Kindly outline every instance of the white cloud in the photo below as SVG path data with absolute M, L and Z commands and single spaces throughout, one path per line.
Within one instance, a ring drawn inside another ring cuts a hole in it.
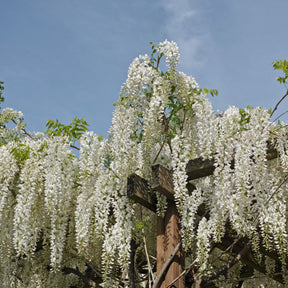
M 197 4 L 197 0 L 192 1 L 186 0 L 161 0 L 160 2 L 166 14 L 166 32 L 168 36 L 168 40 L 174 40 L 178 45 L 181 53 L 180 62 L 181 67 L 191 72 L 192 68 L 204 66 L 206 62 L 205 56 L 210 38 L 208 30 L 205 23 L 205 15 L 206 11 Z

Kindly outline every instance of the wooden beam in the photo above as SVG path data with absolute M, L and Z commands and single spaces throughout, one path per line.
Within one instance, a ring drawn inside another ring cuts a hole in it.
M 186 172 L 188 176 L 188 181 L 191 180 L 203 177 L 212 175 L 215 169 L 215 161 L 212 157 L 212 159 L 203 159 L 202 157 L 190 160 L 189 161 L 186 167 Z M 277 151 L 273 145 L 269 141 L 267 144 L 266 158 L 267 160 L 271 160 L 277 158 L 279 155 Z
M 173 176 L 173 172 L 163 166 L 158 164 L 159 165 L 156 165 L 152 166 L 152 175 L 151 188 L 166 196 L 169 200 L 174 200 L 174 191 Z
M 156 199 L 150 193 L 151 189 L 149 185 L 147 180 L 144 179 L 136 174 L 133 174 L 128 177 L 127 182 L 127 194 L 128 198 L 129 198 L 149 209 L 154 212 L 156 212 Z
M 279 153 L 276 149 L 274 145 L 271 145 L 273 144 L 269 141 L 267 144 L 267 151 L 266 158 L 267 160 L 271 160 L 276 158 L 279 157 Z
M 152 211 L 156 213 L 156 198 L 151 192 L 152 190 L 157 191 L 162 194 L 166 196 L 169 200 L 174 200 L 174 193 L 173 189 L 174 189 L 173 181 L 172 176 L 173 178 L 172 172 L 166 168 L 160 165 L 156 165 L 152 167 L 153 174 L 152 175 L 152 183 L 150 188 L 148 181 L 141 177 L 136 174 L 130 175 L 127 180 L 127 194 L 128 198 L 134 200 L 135 202 L 140 204 Z M 187 184 L 188 191 L 191 191 L 195 189 L 194 185 L 190 183 Z M 166 183 L 165 178 L 167 181 Z
M 156 190 L 167 197 L 169 199 L 174 200 L 173 171 L 170 170 L 164 167 L 159 164 L 152 166 L 152 176 L 151 189 Z M 195 159 L 189 160 L 186 167 L 186 172 L 188 177 L 188 181 L 212 175 L 215 169 L 215 159 L 204 159 L 200 157 Z M 278 152 L 270 142 L 267 145 L 267 152 L 266 159 L 270 160 L 274 159 L 278 157 Z M 190 191 L 194 187 L 189 187 Z M 193 184 L 188 183 L 189 186 Z
M 172 171 L 158 164 L 153 166 L 152 167 L 152 175 L 151 188 L 147 181 L 136 174 L 132 174 L 128 179 L 127 188 L 127 193 L 128 197 L 136 202 L 141 204 L 147 208 L 155 212 L 156 210 L 156 199 L 151 195 L 151 190 L 155 190 L 164 195 L 170 200 L 174 200 L 173 170 Z M 211 175 L 213 174 L 215 168 L 214 165 L 214 159 L 206 159 L 198 158 L 189 161 L 186 168 L 186 172 L 188 176 L 188 181 L 191 180 Z M 278 153 L 276 149 L 268 142 L 267 149 L 267 160 L 271 160 L 278 157 Z M 196 188 L 193 184 L 189 183 L 187 185 L 189 192 Z
M 199 158 L 191 160 L 187 163 L 186 169 L 186 172 L 188 177 L 188 181 L 191 180 L 207 176 L 212 175 L 215 169 L 214 164 L 214 159 L 206 159 Z
M 173 200 L 174 200 L 174 191 L 173 176 L 173 172 L 170 170 L 158 164 L 153 166 L 152 167 L 152 174 L 151 189 L 156 191 L 167 197 L 168 199 Z M 191 183 L 187 183 L 187 188 L 189 192 L 193 191 L 196 187 Z

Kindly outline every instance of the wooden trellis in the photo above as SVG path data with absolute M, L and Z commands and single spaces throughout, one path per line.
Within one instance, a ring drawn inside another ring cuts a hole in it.
M 157 216 L 157 284 L 152 287 L 164 288 L 171 284 L 170 287 L 185 288 L 185 277 L 178 277 L 185 274 L 184 267 L 185 257 L 181 247 L 180 226 L 180 220 L 174 200 L 173 176 L 173 172 L 160 165 L 156 165 L 152 167 L 152 180 L 149 186 L 147 181 L 135 174 L 131 175 L 128 179 L 128 184 L 127 193 L 129 198 L 156 213 L 156 200 L 152 198 L 150 191 L 152 190 L 157 191 L 167 197 L 168 205 L 164 218 Z M 241 238 L 236 241 L 236 234 L 230 227 L 228 222 L 226 226 L 226 231 L 221 243 L 216 244 L 218 248 L 229 252 L 235 259 L 239 258 L 245 266 L 249 273 L 255 269 L 262 273 L 266 274 L 265 265 L 255 260 L 249 240 L 245 238 Z M 186 170 L 188 181 L 202 177 L 212 175 L 215 168 L 213 160 L 204 160 L 200 158 L 198 159 L 190 160 L 187 165 Z M 281 272 L 281 263 L 276 251 L 267 251 L 262 245 L 259 250 L 263 254 L 270 257 L 276 261 L 276 266 Z M 198 287 L 215 287 L 210 280 L 216 279 L 218 273 L 205 278 L 200 281 Z M 277 157 L 277 151 L 268 144 L 267 153 L 267 159 L 271 160 Z M 280 273 L 268 276 L 283 284 L 283 279 Z M 206 209 L 200 206 L 198 210 L 198 215 L 202 216 Z M 188 190 L 192 191 L 195 187 L 192 184 L 188 184 Z M 158 279 L 160 275 L 162 279 Z

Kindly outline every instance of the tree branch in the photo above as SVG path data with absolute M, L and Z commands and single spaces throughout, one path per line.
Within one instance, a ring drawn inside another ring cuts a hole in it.
M 270 119 L 274 113 L 277 109 L 280 104 L 288 95 L 288 89 L 285 94 L 278 102 L 275 106 L 270 116 Z
M 31 134 L 27 132 L 25 128 L 21 128 L 22 132 L 26 135 L 31 139 L 35 139 Z M 12 121 L 17 127 L 18 123 L 13 119 L 12 120 Z
M 97 285 L 96 281 L 93 280 L 89 277 L 80 272 L 79 268 L 78 267 L 74 268 L 66 267 L 64 267 L 60 270 L 64 273 L 62 274 L 73 274 L 79 277 L 83 282 L 84 283 L 96 288 L 97 287 L 101 287 Z
M 76 267 L 76 268 L 67 267 L 63 267 L 61 270 L 63 274 L 67 275 L 68 274 L 73 274 L 79 277 L 83 282 L 85 284 L 89 285 L 89 287 L 98 288 L 102 288 L 99 285 L 103 280 L 101 273 L 93 268 L 88 264 L 86 262 L 86 267 L 87 267 L 84 273 L 81 272 L 77 266 Z
M 219 276 L 224 274 L 228 272 L 229 268 L 230 269 L 242 259 L 249 251 L 252 245 L 251 241 L 249 241 L 234 258 L 227 262 L 228 263 L 222 266 L 218 269 L 212 273 L 211 273 L 205 277 L 202 277 L 201 286 L 204 284 L 203 288 L 204 286 L 205 288 L 205 281 L 206 283 L 208 282 L 217 279 Z
M 155 281 L 153 273 L 153 269 L 152 269 L 150 261 L 148 252 L 147 248 L 146 237 L 145 239 L 144 227 L 142 230 L 143 238 L 143 242 L 144 246 L 145 254 L 147 261 L 148 268 L 149 274 L 148 280 L 150 284 L 151 278 L 153 282 Z M 151 277 L 150 279 L 150 274 L 151 276 Z

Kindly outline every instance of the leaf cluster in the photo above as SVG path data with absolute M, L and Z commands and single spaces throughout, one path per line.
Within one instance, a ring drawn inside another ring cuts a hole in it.
M 238 122 L 243 129 L 246 130 L 245 126 L 250 123 L 251 116 L 249 112 L 249 110 L 252 110 L 253 108 L 253 107 L 248 105 L 246 108 L 247 109 L 240 108 L 239 111 L 241 117 L 239 121 Z
M 204 88 L 203 90 L 204 94 L 209 94 L 213 97 L 217 96 L 218 94 L 218 90 L 216 89 L 210 89 Z M 201 88 L 200 91 L 202 91 Z
M 57 136 L 64 136 L 68 137 L 69 141 L 73 142 L 79 140 L 82 135 L 87 131 L 89 130 L 88 128 L 89 124 L 88 124 L 83 116 L 80 120 L 77 116 L 76 116 L 70 124 L 66 125 L 65 125 L 58 120 L 59 119 L 53 120 L 49 119 L 46 123 L 46 128 L 45 133 L 46 133 L 48 137 Z
M 273 66 L 274 70 L 280 70 L 284 73 L 284 77 L 280 77 L 280 76 L 276 78 L 281 84 L 285 84 L 287 83 L 288 75 L 288 61 L 286 60 L 276 60 L 273 62 Z
M 27 145 L 20 143 L 18 145 L 11 150 L 11 152 L 14 156 L 17 161 L 21 164 L 23 164 L 26 160 L 30 158 L 30 156 L 31 148 Z
M 150 66 L 156 69 L 160 68 L 159 67 L 159 66 L 161 59 L 164 55 L 163 53 L 159 53 L 159 46 L 157 46 L 152 42 L 150 42 L 151 47 L 152 51 L 150 58 Z

